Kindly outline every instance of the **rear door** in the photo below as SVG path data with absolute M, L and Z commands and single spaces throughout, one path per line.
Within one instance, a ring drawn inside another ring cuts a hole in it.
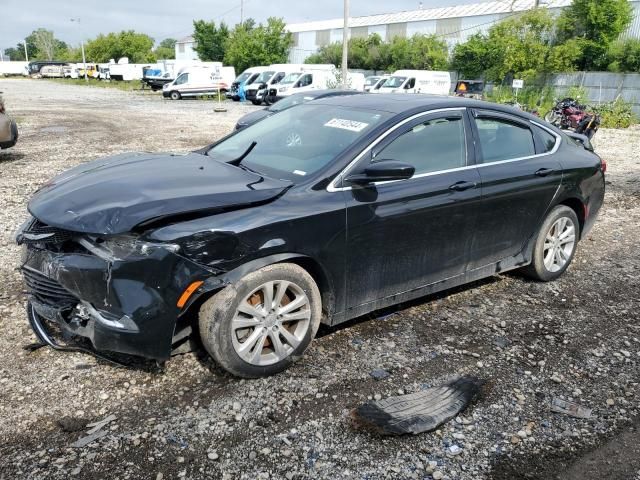
M 534 235 L 547 212 L 559 188 L 562 177 L 562 169 L 556 154 L 560 139 L 554 133 L 517 116 L 489 110 L 474 110 L 473 115 L 473 124 L 477 163 L 482 185 L 482 206 L 478 220 L 471 255 L 470 269 L 477 268 L 515 257 L 522 252 L 527 240 Z

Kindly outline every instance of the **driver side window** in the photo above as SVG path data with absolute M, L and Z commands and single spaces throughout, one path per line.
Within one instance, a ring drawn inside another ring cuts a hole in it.
M 410 78 L 405 86 L 405 89 L 411 89 L 415 87 L 415 78 Z
M 178 79 L 176 80 L 176 84 L 179 85 L 187 83 L 188 79 L 188 75 L 189 74 L 185 73 L 181 75 L 180 75 Z
M 392 141 L 381 150 L 374 155 L 373 162 L 393 160 L 409 164 L 415 167 L 415 175 L 457 168 L 466 166 L 466 148 L 464 124 L 462 115 L 454 115 L 445 117 L 433 118 L 414 125 Z
M 306 74 L 302 76 L 299 81 L 298 84 L 299 87 L 304 87 L 310 85 L 312 82 L 312 75 L 310 74 Z

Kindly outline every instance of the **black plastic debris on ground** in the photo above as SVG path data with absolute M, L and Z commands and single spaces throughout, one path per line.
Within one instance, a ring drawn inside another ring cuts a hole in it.
M 384 435 L 418 434 L 434 430 L 460 413 L 472 402 L 476 399 L 480 392 L 484 381 L 474 377 L 458 377 L 445 384 L 418 392 L 365 403 L 354 411 L 354 419 L 358 424 L 375 430 Z

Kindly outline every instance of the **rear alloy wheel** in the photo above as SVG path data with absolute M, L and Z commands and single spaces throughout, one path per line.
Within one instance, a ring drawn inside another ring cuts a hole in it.
M 321 302 L 319 290 L 312 277 L 302 268 L 293 264 L 275 264 L 249 274 L 236 283 L 217 293 L 202 306 L 200 313 L 200 333 L 205 347 L 218 364 L 234 375 L 251 378 L 270 375 L 284 370 L 300 357 L 316 334 L 321 319 Z
M 534 278 L 541 281 L 549 281 L 554 280 L 561 276 L 566 270 L 574 257 L 580 233 L 580 227 L 578 219 L 574 211 L 567 206 L 561 205 L 554 208 L 546 218 L 540 230 L 534 247 L 532 264 L 525 268 L 525 273 Z

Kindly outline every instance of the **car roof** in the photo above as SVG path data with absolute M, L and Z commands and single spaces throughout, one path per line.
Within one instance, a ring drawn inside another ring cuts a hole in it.
M 540 119 L 522 111 L 509 106 L 461 97 L 431 95 L 423 94 L 401 94 L 371 94 L 339 96 L 313 100 L 313 104 L 323 104 L 346 107 L 384 111 L 394 114 L 399 114 L 416 110 L 430 110 L 444 108 L 464 107 L 494 110 L 528 119 L 534 119 L 540 122 Z
M 318 89 L 316 90 L 310 90 L 303 92 L 298 93 L 293 95 L 297 95 L 305 97 L 312 97 L 317 99 L 327 97 L 349 95 L 365 93 L 358 91 L 354 90 L 340 89 Z

